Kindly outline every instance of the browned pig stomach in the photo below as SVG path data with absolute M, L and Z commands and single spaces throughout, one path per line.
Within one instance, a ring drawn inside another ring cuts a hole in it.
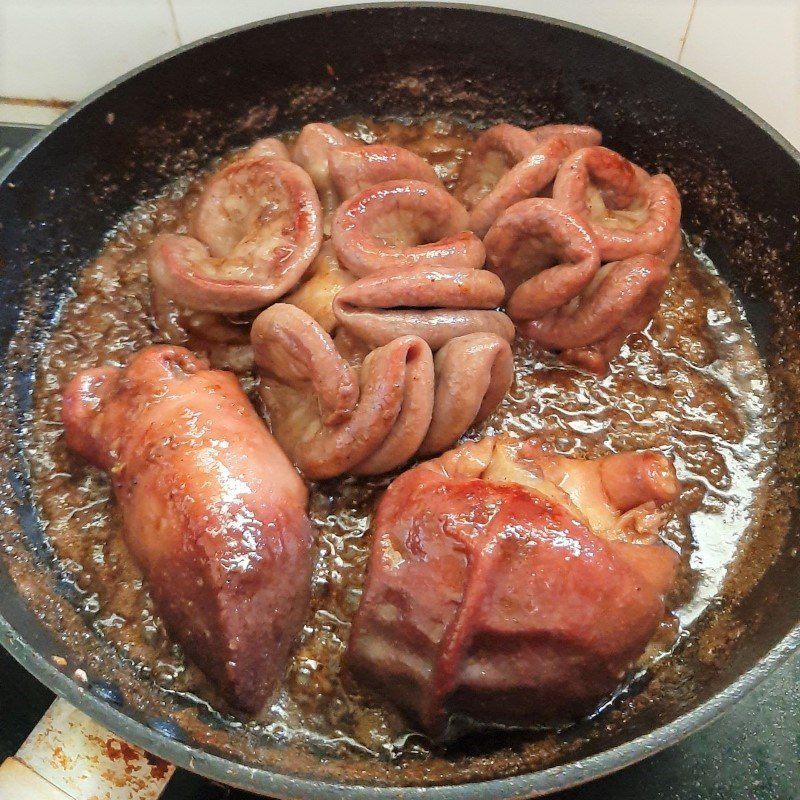
M 451 736 L 464 725 L 447 726 L 453 720 L 516 726 L 562 723 L 591 712 L 619 686 L 665 618 L 664 596 L 673 583 L 677 555 L 657 537 L 665 504 L 676 497 L 679 487 L 670 461 L 658 452 L 635 452 L 589 461 L 564 458 L 539 441 L 520 442 L 490 437 L 462 446 L 399 476 L 386 491 L 373 518 L 374 543 L 365 591 L 353 625 L 347 660 L 353 674 L 406 712 L 431 736 Z
M 66 388 L 62 403 L 67 445 L 109 473 L 123 517 L 126 543 L 145 575 L 156 607 L 173 635 L 232 707 L 253 714 L 263 707 L 284 670 L 291 645 L 308 608 L 312 562 L 312 533 L 306 514 L 307 491 L 300 478 L 256 414 L 232 373 L 208 369 L 207 363 L 179 346 L 151 346 L 137 353 L 125 368 L 103 367 L 79 373 Z

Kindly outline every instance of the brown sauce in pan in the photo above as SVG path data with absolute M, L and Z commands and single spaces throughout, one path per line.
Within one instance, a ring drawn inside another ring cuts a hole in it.
M 708 259 L 686 245 L 676 266 L 658 315 L 646 332 L 631 337 L 605 379 L 582 374 L 518 341 L 516 348 L 516 378 L 513 390 L 482 432 L 507 431 L 522 436 L 538 433 L 552 439 L 565 454 L 592 455 L 611 449 L 657 448 L 674 458 L 684 489 L 665 536 L 682 554 L 683 571 L 672 604 L 684 634 L 718 594 L 737 551 L 762 514 L 761 496 L 778 442 L 766 373 L 739 305 Z M 161 339 L 151 315 L 145 251 L 156 232 L 185 230 L 185 221 L 198 195 L 200 180 L 186 177 L 159 198 L 141 206 L 116 228 L 104 252 L 82 272 L 42 355 L 37 376 L 29 454 L 35 494 L 65 582 L 74 584 L 81 612 L 97 635 L 113 643 L 120 657 L 167 692 L 178 693 L 189 702 L 216 704 L 211 690 L 166 635 L 122 540 L 120 518 L 104 475 L 65 450 L 60 419 L 60 390 L 79 370 L 107 362 L 123 365 L 134 351 Z M 299 737 L 326 750 L 360 749 L 384 757 L 426 750 L 425 741 L 411 733 L 401 717 L 359 693 L 340 670 L 350 620 L 358 604 L 370 544 L 368 531 L 371 509 L 392 476 L 374 481 L 347 479 L 312 486 L 310 513 L 318 532 L 320 556 L 315 576 L 313 608 L 282 687 L 260 720 L 244 723 L 225 716 L 225 722 L 280 741 Z M 340 127 L 365 141 L 391 141 L 428 158 L 451 189 L 474 134 L 469 129 L 441 119 L 415 125 L 349 119 Z M 665 626 L 663 641 L 654 643 L 647 659 L 663 657 L 675 640 L 675 626 Z

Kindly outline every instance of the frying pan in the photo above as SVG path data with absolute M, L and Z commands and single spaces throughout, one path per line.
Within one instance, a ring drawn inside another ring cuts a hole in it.
M 800 529 L 795 518 L 800 384 L 798 323 L 800 154 L 743 106 L 685 70 L 622 41 L 543 17 L 487 9 L 400 4 L 294 15 L 215 36 L 156 60 L 89 97 L 33 142 L 4 173 L 0 190 L 0 333 L 3 394 L 0 409 L 0 458 L 5 479 L 0 487 L 0 642 L 38 679 L 120 737 L 185 768 L 230 785 L 283 798 L 507 798 L 544 794 L 617 770 L 681 739 L 722 713 L 800 645 L 800 592 L 796 591 Z M 279 737 L 254 738 L 196 706 L 164 694 L 90 632 L 70 601 L 70 582 L 59 572 L 31 494 L 25 444 L 34 370 L 78 269 L 102 247 L 107 232 L 123 214 L 185 171 L 196 171 L 229 148 L 315 120 L 357 115 L 412 117 L 448 113 L 482 125 L 502 120 L 527 126 L 553 121 L 587 122 L 603 130 L 606 142 L 650 171 L 668 171 L 683 194 L 685 228 L 703 245 L 742 300 L 765 359 L 782 422 L 782 446 L 763 521 L 750 540 L 755 543 L 704 616 L 674 654 L 603 717 L 556 734 L 486 734 L 429 757 L 388 762 L 361 755 L 323 754 Z

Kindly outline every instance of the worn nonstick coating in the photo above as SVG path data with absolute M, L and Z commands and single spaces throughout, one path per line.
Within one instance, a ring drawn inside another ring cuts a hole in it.
M 477 9 L 398 5 L 292 16 L 214 37 L 161 58 L 93 95 L 44 133 L 6 171 L 0 191 L 0 336 L 4 394 L 0 412 L 1 460 L 8 479 L 0 489 L 0 641 L 33 675 L 117 734 L 187 769 L 253 791 L 285 798 L 507 798 L 543 794 L 617 770 L 681 739 L 727 709 L 800 644 L 800 592 L 796 591 L 798 530 L 795 524 L 798 378 L 797 298 L 800 267 L 797 244 L 800 155 L 749 110 L 686 71 L 626 43 L 573 26 L 530 15 Z M 753 535 L 763 544 L 688 641 L 635 696 L 598 721 L 543 741 L 535 736 L 484 736 L 424 762 L 379 763 L 367 758 L 325 758 L 295 745 L 258 746 L 163 696 L 89 632 L 70 604 L 65 584 L 56 573 L 41 522 L 30 500 L 27 466 L 21 452 L 37 353 L 78 268 L 102 246 L 104 235 L 120 216 L 183 171 L 197 169 L 225 150 L 268 133 L 356 113 L 415 117 L 446 112 L 484 125 L 501 119 L 528 125 L 559 120 L 592 123 L 604 132 L 605 141 L 651 170 L 669 171 L 683 194 L 685 227 L 700 238 L 744 303 L 767 361 L 772 385 L 786 420 L 780 466 L 764 527 Z

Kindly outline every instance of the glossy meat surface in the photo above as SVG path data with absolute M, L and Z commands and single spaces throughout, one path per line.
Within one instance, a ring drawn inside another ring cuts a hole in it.
M 367 349 L 345 336 L 334 339 L 311 317 L 296 306 L 276 303 L 257 318 L 252 329 L 253 350 L 259 374 L 259 393 L 268 412 L 272 430 L 287 454 L 308 479 L 330 478 L 348 472 L 359 475 L 381 474 L 401 466 L 417 453 L 435 453 L 452 445 L 472 425 L 481 423 L 499 404 L 513 380 L 513 359 L 508 341 L 490 333 L 465 334 L 451 339 L 434 358 L 429 344 L 418 336 L 397 334 L 373 349 Z
M 484 243 L 487 249 L 487 267 L 502 279 L 506 292 L 506 307 L 510 317 L 517 323 L 539 317 L 569 302 L 584 290 L 600 267 L 599 252 L 593 237 L 585 224 L 551 199 L 533 198 L 515 204 L 502 214 L 486 235 Z
M 664 596 L 673 583 L 677 554 L 658 541 L 658 506 L 676 497 L 679 488 L 670 463 L 661 455 L 643 452 L 585 462 L 559 457 L 538 442 L 521 443 L 489 438 L 465 445 L 403 474 L 390 485 L 379 505 L 372 526 L 375 537 L 364 595 L 353 625 L 347 660 L 354 675 L 400 707 L 432 736 L 449 736 L 448 723 L 453 715 L 485 723 L 521 726 L 564 722 L 589 712 L 618 685 L 643 651 L 665 614 Z
M 497 309 L 504 299 L 502 282 L 490 272 L 478 269 L 416 267 L 409 269 L 395 267 L 385 269 L 357 280 L 339 292 L 333 303 L 333 311 L 342 328 L 370 346 L 383 345 L 400 335 L 417 335 L 426 341 L 434 351 L 456 337 L 479 332 L 492 334 L 508 341 L 514 338 L 514 326 L 507 316 Z
M 397 180 L 377 184 L 356 195 L 339 207 L 333 220 L 332 241 L 341 263 L 356 276 L 363 276 L 388 268 L 441 267 L 476 269 L 484 265 L 485 253 L 482 243 L 467 227 L 468 218 L 465 208 L 440 186 L 416 180 Z
M 330 235 L 333 215 L 340 203 L 378 183 L 402 179 L 418 180 L 437 185 L 441 185 L 435 171 L 424 158 L 404 148 L 391 144 L 364 145 L 347 136 L 335 127 L 326 123 L 312 123 L 303 127 L 298 136 L 293 151 L 293 160 L 310 175 L 317 191 L 322 205 L 325 235 Z
M 651 176 L 615 152 L 595 145 L 578 150 L 561 163 L 553 184 L 552 199 L 531 198 L 514 203 L 499 214 L 484 237 L 488 267 L 502 278 L 507 292 L 506 309 L 521 335 L 544 348 L 559 352 L 563 361 L 603 376 L 629 335 L 643 330 L 655 315 L 681 245 L 680 200 L 671 179 L 664 175 Z
M 285 304 L 276 304 L 259 315 L 253 327 L 252 336 L 255 358 L 261 379 L 259 390 L 270 417 L 271 427 L 282 447 L 307 478 L 316 479 L 333 477 L 347 471 L 372 473 L 390 470 L 408 460 L 418 448 L 427 429 L 432 411 L 434 371 L 432 354 L 424 341 L 415 337 L 399 337 L 369 353 L 357 370 L 339 353 L 331 337 L 310 317 L 298 308 Z
M 569 154 L 580 148 L 599 144 L 602 135 L 596 129 L 586 126 L 558 124 L 542 126 L 529 131 L 507 124 L 500 124 L 488 129 L 479 136 L 471 153 L 465 162 L 455 192 L 456 197 L 464 203 L 470 212 L 469 227 L 482 238 L 500 214 L 514 203 L 536 196 L 548 196 L 560 165 Z
M 554 138 L 561 138 L 573 149 L 599 144 L 602 138 L 600 132 L 588 126 L 565 124 L 547 125 L 528 130 L 502 122 L 486 130 L 479 135 L 463 165 L 454 195 L 470 212 L 493 192 L 505 175 L 539 147 Z
M 195 310 L 222 313 L 237 313 L 261 308 L 292 289 L 300 280 L 319 250 L 322 239 L 321 207 L 311 179 L 304 170 L 280 157 L 265 156 L 245 157 L 235 161 L 211 177 L 198 203 L 193 222 L 194 236 L 167 234 L 156 238 L 150 249 L 150 275 L 155 286 L 168 297 L 181 305 Z
M 561 452 L 586 458 L 638 448 L 656 448 L 673 456 L 686 488 L 663 535 L 683 553 L 679 584 L 671 598 L 686 633 L 721 589 L 729 565 L 742 553 L 745 565 L 769 552 L 762 541 L 750 551 L 747 530 L 761 521 L 759 497 L 769 464 L 769 384 L 740 308 L 706 257 L 685 245 L 652 325 L 633 337 L 602 382 L 582 370 L 565 368 L 559 358 L 518 337 L 513 346 L 517 371 L 514 387 L 485 429 L 525 437 L 539 433 L 557 441 Z M 206 718 L 206 701 L 219 708 L 219 696 L 168 635 L 124 543 L 121 516 L 104 476 L 66 451 L 59 426 L 62 387 L 79 371 L 101 363 L 124 363 L 132 352 L 162 339 L 152 315 L 145 252 L 156 233 L 181 232 L 190 221 L 206 176 L 184 178 L 163 197 L 149 200 L 116 230 L 108 247 L 81 272 L 41 358 L 34 401 L 29 462 L 34 473 L 34 490 L 60 569 L 89 595 L 77 598 L 82 633 L 151 678 L 158 698 L 162 687 L 180 706 L 183 719 Z M 279 691 L 259 720 L 230 720 L 223 733 L 237 738 L 241 751 L 270 757 L 273 729 L 292 746 L 310 746 L 333 764 L 359 753 L 380 763 L 419 765 L 433 782 L 427 766 L 429 747 L 408 719 L 373 696 L 360 693 L 342 672 L 342 656 L 360 595 L 371 538 L 366 529 L 389 478 L 355 478 L 312 485 L 310 513 L 321 542 L 312 610 Z M 456 184 L 459 166 L 478 134 L 447 118 L 415 123 L 358 119 L 336 124 L 353 140 L 402 145 L 431 161 L 448 189 Z M 663 627 L 639 665 L 655 678 L 651 687 L 676 674 L 682 656 L 667 657 L 677 632 Z M 641 707 L 659 694 L 639 695 L 637 684 L 610 713 L 601 715 L 592 729 L 614 724 L 630 705 Z M 552 739 L 563 741 L 557 732 L 525 737 L 537 759 L 552 757 Z M 250 321 L 237 315 L 233 320 L 249 342 Z M 187 346 L 195 352 L 207 352 L 193 337 Z
M 681 203 L 678 193 L 671 179 L 665 175 L 652 176 L 617 153 L 606 148 L 597 146 L 580 149 L 565 161 L 556 178 L 553 188 L 553 198 L 567 210 L 580 216 L 589 224 L 597 242 L 602 261 L 614 261 L 646 253 L 665 257 L 671 252 L 670 266 L 674 258 L 674 242 L 680 228 Z
M 126 544 L 147 579 L 152 596 L 171 633 L 232 706 L 251 714 L 260 710 L 285 670 L 291 644 L 307 612 L 312 564 L 312 532 L 306 515 L 307 491 L 300 478 L 256 414 L 232 373 L 208 370 L 207 363 L 180 347 L 155 346 L 139 351 L 125 368 L 103 367 L 80 373 L 64 390 L 63 417 L 68 446 L 109 473 L 123 517 Z

